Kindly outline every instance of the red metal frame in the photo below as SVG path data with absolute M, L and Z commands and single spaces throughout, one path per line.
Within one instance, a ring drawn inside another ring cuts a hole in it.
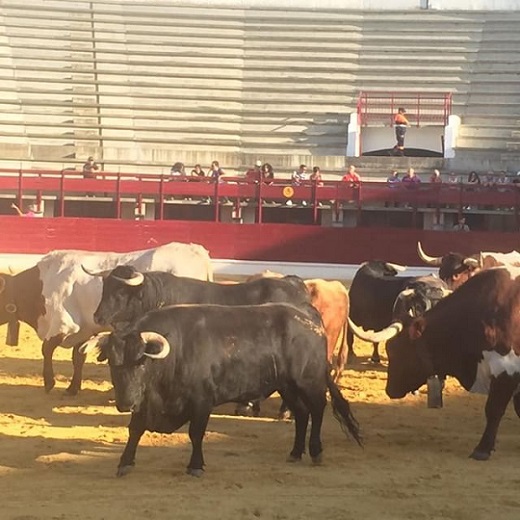
M 86 201 L 95 201 L 96 196 L 111 197 L 115 205 L 114 217 L 121 219 L 121 204 L 123 198 L 131 198 L 139 205 L 144 199 L 152 199 L 159 209 L 157 219 L 165 220 L 165 201 L 173 197 L 187 200 L 211 198 L 214 207 L 213 220 L 217 223 L 220 219 L 220 206 L 229 199 L 239 208 L 244 203 L 256 206 L 256 223 L 262 223 L 265 201 L 273 201 L 283 204 L 289 199 L 284 193 L 284 188 L 291 187 L 292 194 L 290 198 L 297 203 L 305 201 L 315 224 L 319 224 L 320 205 L 331 206 L 338 215 L 342 207 L 356 210 L 359 217 L 362 210 L 384 203 L 401 206 L 409 205 L 415 214 L 420 208 L 434 208 L 438 217 L 444 206 L 456 207 L 461 214 L 465 206 L 505 208 L 510 212 L 512 207 L 519 224 L 520 184 L 476 188 L 465 184 L 430 184 L 425 182 L 410 189 L 404 185 L 390 188 L 385 182 L 364 182 L 358 188 L 341 181 L 324 181 L 319 184 L 309 181 L 299 186 L 292 186 L 289 179 L 269 184 L 248 181 L 241 177 L 228 177 L 222 182 L 215 182 L 207 178 L 177 177 L 171 183 L 169 177 L 158 175 L 104 172 L 98 179 L 84 179 L 80 173 L 68 171 L 30 170 L 16 170 L 2 169 L 0 173 L 0 194 L 15 196 L 20 206 L 25 198 L 39 202 L 46 197 L 54 197 L 58 202 L 56 217 L 66 217 L 65 202 L 68 197 L 82 198 Z
M 392 92 L 370 91 L 361 91 L 358 97 L 357 109 L 358 113 L 358 122 L 360 126 L 393 126 L 395 113 L 400 106 L 405 107 L 410 124 L 419 127 L 426 124 L 432 124 L 446 126 L 452 110 L 452 94 L 448 92 Z

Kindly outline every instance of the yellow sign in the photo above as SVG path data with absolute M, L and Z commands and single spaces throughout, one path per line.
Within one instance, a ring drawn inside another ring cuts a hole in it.
M 288 186 L 284 187 L 282 194 L 283 192 L 284 197 L 289 198 L 291 198 L 294 194 L 294 190 L 292 187 Z

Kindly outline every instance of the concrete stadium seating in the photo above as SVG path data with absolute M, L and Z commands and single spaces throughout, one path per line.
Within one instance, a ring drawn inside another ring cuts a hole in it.
M 381 161 L 364 158 L 345 161 L 347 124 L 361 90 L 454 92 L 453 112 L 463 118 L 456 157 L 487 152 L 491 168 L 513 163 L 520 157 L 520 92 L 518 84 L 520 12 L 376 11 L 211 8 L 154 1 L 132 3 L 104 0 L 90 2 L 67 0 L 15 0 L 0 4 L 0 41 L 4 50 L 0 57 L 0 167 L 79 168 L 88 155 L 94 155 L 107 171 L 145 171 L 167 173 L 174 162 L 201 163 L 205 169 L 214 158 L 230 173 L 242 172 L 258 159 L 271 162 L 277 171 L 290 172 L 300 163 L 319 164 L 328 176 L 339 175 L 347 161 L 365 168 L 366 176 L 381 175 Z M 437 160 L 424 160 L 424 170 L 444 165 Z M 410 163 L 406 158 L 395 163 L 401 168 Z

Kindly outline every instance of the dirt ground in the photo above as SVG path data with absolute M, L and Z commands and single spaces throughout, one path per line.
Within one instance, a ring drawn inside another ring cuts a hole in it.
M 89 359 L 85 369 L 84 389 L 76 399 L 63 395 L 72 371 L 69 350 L 58 349 L 55 356 L 56 388 L 48 395 L 42 390 L 40 342 L 28 327 L 22 327 L 19 348 L 4 345 L 6 327 L 0 327 L 0 472 L 1 520 L 138 519 L 336 519 L 377 520 L 433 519 L 476 520 L 493 517 L 501 520 L 520 519 L 520 449 L 518 439 L 520 425 L 511 407 L 502 423 L 496 452 L 488 462 L 476 462 L 467 458 L 482 434 L 484 397 L 466 394 L 453 380 L 447 384 L 443 409 L 427 409 L 425 392 L 394 402 L 384 395 L 385 368 L 367 364 L 368 347 L 358 343 L 361 362 L 345 371 L 339 383 L 364 431 L 365 445 L 363 450 L 345 436 L 327 407 L 323 429 L 324 463 L 315 468 L 306 457 L 302 463 L 291 464 L 284 462 L 292 444 L 293 424 L 274 420 L 280 399 L 273 397 L 263 405 L 263 417 L 256 419 L 234 417 L 230 406 L 216 410 L 210 421 L 205 443 L 206 473 L 200 480 L 184 474 L 191 450 L 185 427 L 174 435 L 146 434 L 141 442 L 134 471 L 123 478 L 115 478 L 116 467 L 127 437 L 128 414 L 119 414 L 113 403 L 108 367 Z

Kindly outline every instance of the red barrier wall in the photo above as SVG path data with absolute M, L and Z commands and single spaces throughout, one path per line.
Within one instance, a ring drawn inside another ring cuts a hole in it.
M 371 228 L 327 228 L 316 226 L 281 224 L 235 224 L 208 222 L 165 221 L 137 221 L 113 219 L 61 218 L 29 218 L 6 216 L 0 218 L 1 230 L 0 253 L 40 254 L 59 249 L 74 249 L 121 252 L 148 248 L 174 241 L 200 243 L 209 250 L 211 257 L 227 259 L 352 264 L 357 264 L 372 258 L 379 258 L 408 265 L 421 265 L 416 252 L 416 243 L 420 239 L 427 254 L 436 256 L 451 250 L 469 254 L 483 250 L 507 252 L 520 247 L 518 233 L 471 232 L 467 233 L 427 231 L 415 229 Z

